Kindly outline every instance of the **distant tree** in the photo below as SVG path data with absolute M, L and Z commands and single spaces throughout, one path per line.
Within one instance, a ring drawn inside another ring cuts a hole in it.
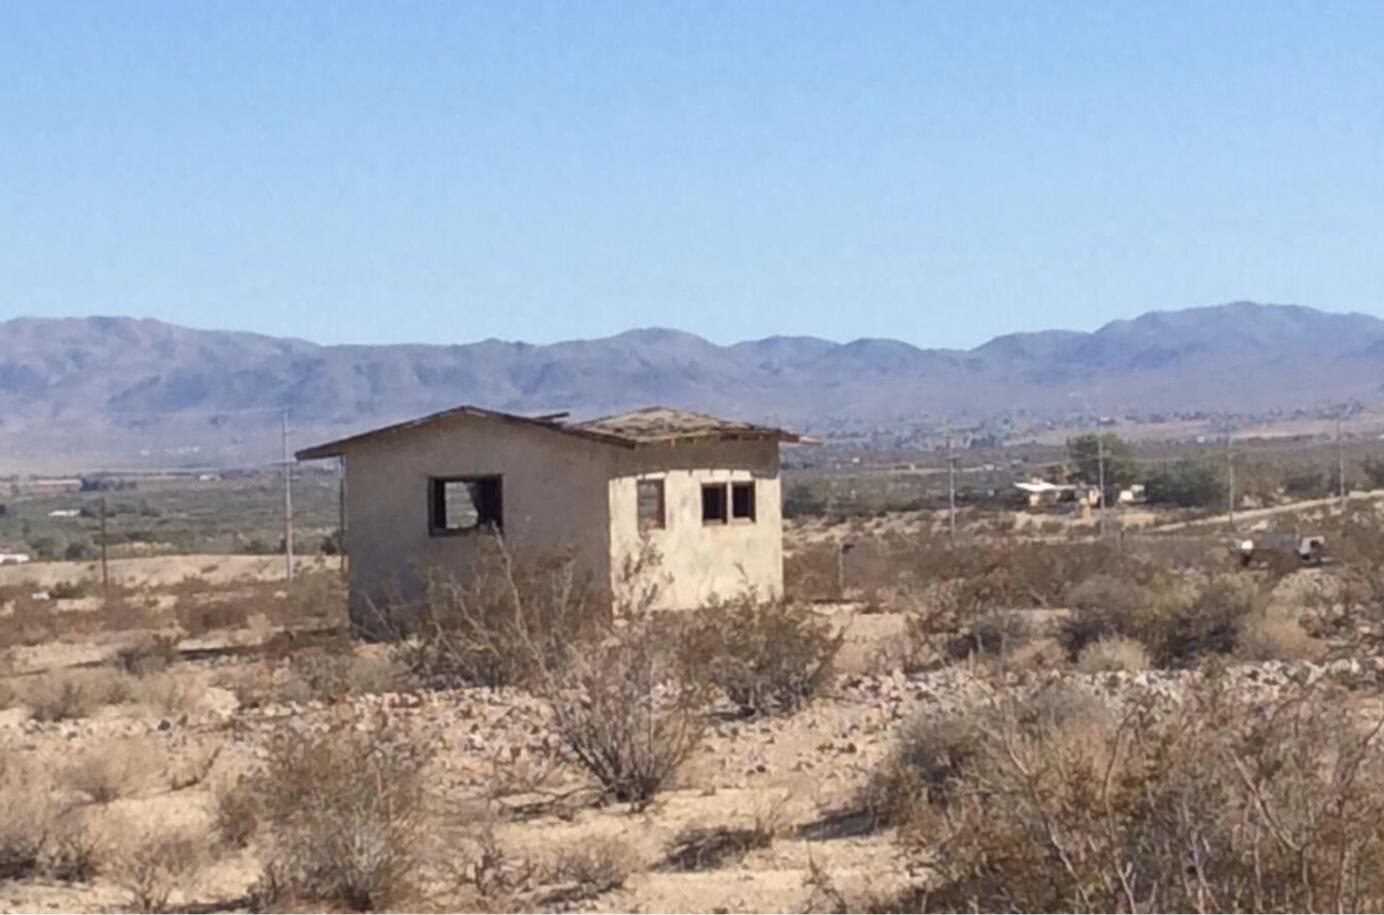
M 1113 433 L 1096 434 L 1092 433 L 1069 439 L 1067 443 L 1068 456 L 1077 477 L 1088 484 L 1097 484 L 1100 478 L 1100 453 L 1102 441 L 1104 445 L 1104 475 L 1107 489 L 1122 488 L 1138 481 L 1138 469 L 1131 446 Z
M 1361 466 L 1369 484 L 1372 489 L 1384 488 L 1384 458 L 1367 456 L 1362 462 Z
M 1294 469 L 1285 474 L 1283 482 L 1284 492 L 1291 496 L 1302 498 L 1320 498 L 1332 493 L 1334 480 L 1323 468 L 1303 467 Z
M 793 517 L 825 514 L 827 499 L 806 483 L 797 483 L 790 487 L 783 504 L 783 514 L 787 517 Z
M 96 549 L 90 542 L 84 541 L 74 541 L 68 544 L 63 554 L 65 559 L 69 561 L 79 561 L 89 559 L 97 555 Z
M 1226 487 L 1216 468 L 1208 461 L 1188 458 L 1156 469 L 1146 479 L 1146 498 L 1149 503 L 1175 505 L 1185 507 L 1208 507 L 1223 503 L 1226 498 Z
M 7 517 L 9 513 L 8 505 L 4 503 L 0 503 L 0 518 Z

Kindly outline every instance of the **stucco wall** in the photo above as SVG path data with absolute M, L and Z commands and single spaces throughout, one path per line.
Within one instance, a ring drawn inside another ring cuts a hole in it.
M 658 607 L 681 609 L 697 607 L 716 599 L 728 599 L 752 589 L 761 597 L 781 595 L 783 589 L 781 499 L 778 472 L 778 446 L 776 442 L 723 442 L 719 443 L 645 448 L 619 454 L 618 469 L 609 484 L 613 587 L 621 590 L 620 571 L 626 557 L 638 555 L 646 541 L 660 554 Z M 703 524 L 701 496 L 703 483 L 756 481 L 756 519 L 753 523 L 733 520 L 726 524 Z M 665 527 L 640 533 L 637 516 L 637 480 L 660 479 L 664 480 Z
M 353 445 L 346 454 L 347 534 L 353 616 L 368 622 L 365 599 L 387 603 L 395 594 L 406 601 L 416 600 L 427 568 L 463 579 L 469 573 L 480 534 L 432 536 L 429 531 L 428 481 L 430 477 L 497 474 L 502 476 L 504 537 L 515 553 L 573 548 L 584 568 L 602 582 L 609 580 L 609 504 L 606 487 L 614 468 L 615 448 L 536 427 L 482 418 L 462 416 Z

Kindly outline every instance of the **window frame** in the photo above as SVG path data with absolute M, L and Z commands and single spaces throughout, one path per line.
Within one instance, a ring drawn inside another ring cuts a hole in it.
M 434 537 L 452 537 L 502 533 L 504 528 L 504 474 L 467 474 L 465 475 L 429 476 L 427 490 L 427 513 L 429 536 Z M 483 519 L 481 506 L 477 506 L 478 523 L 467 527 L 452 528 L 446 527 L 446 485 L 450 483 L 483 484 L 492 482 L 496 485 L 494 504 L 496 518 L 489 520 Z
M 757 486 L 755 480 L 743 481 L 733 481 L 729 484 L 729 501 L 728 505 L 729 523 L 738 524 L 752 524 L 757 523 Z M 748 491 L 748 515 L 736 515 L 736 490 Z
M 731 508 L 729 486 L 727 482 L 704 483 L 701 486 L 701 519 L 703 527 L 716 527 L 728 525 L 730 521 L 730 514 Z M 719 489 L 721 496 L 721 517 L 709 519 L 707 515 L 707 492 Z
M 636 479 L 636 526 L 641 533 L 653 530 L 663 530 L 667 528 L 666 482 L 664 478 L 656 477 L 654 478 Z M 640 492 L 641 488 L 647 486 L 657 487 L 657 519 L 646 519 L 641 515 L 642 503 Z

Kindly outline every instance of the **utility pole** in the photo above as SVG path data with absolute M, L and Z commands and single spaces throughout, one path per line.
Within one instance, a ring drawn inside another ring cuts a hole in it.
M 291 582 L 294 578 L 293 517 L 292 494 L 292 466 L 290 461 L 289 440 L 289 412 L 285 409 L 282 414 L 282 457 L 284 489 L 284 535 L 286 570 L 287 580 Z
M 1235 505 L 1234 454 L 1232 448 L 1232 429 L 1227 424 L 1225 441 L 1228 479 L 1228 525 L 1233 532 L 1235 525 L 1234 515 Z
M 345 461 L 344 455 L 337 458 L 338 480 L 338 539 L 337 548 L 340 565 L 340 574 L 345 579 L 348 574 L 348 560 L 346 552 L 346 527 L 347 523 Z
M 955 461 L 953 455 L 949 418 L 944 423 L 944 436 L 948 475 L 948 502 L 949 536 L 953 542 L 956 536 L 956 510 L 955 487 Z
M 1099 528 L 1102 541 L 1107 537 L 1106 494 L 1105 459 L 1104 438 L 1098 423 L 1096 433 L 1098 448 L 1098 474 L 1099 496 Z
M 1347 500 L 1345 469 L 1345 458 L 1342 428 L 1342 417 L 1339 412 L 1336 421 L 1336 435 L 1338 454 L 1339 497 L 1343 511 Z
M 100 531 L 101 553 L 102 591 L 103 605 L 108 606 L 110 598 L 109 590 L 107 519 L 107 499 L 103 493 L 100 500 Z

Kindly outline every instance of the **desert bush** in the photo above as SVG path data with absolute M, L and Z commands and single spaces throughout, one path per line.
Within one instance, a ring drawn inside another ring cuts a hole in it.
M 1073 613 L 1061 625 L 1059 639 L 1074 661 L 1079 659 L 1086 647 L 1099 641 L 1116 638 L 1132 639 L 1143 644 L 1155 667 L 1189 667 L 1208 655 L 1227 655 L 1235 650 L 1244 620 L 1264 609 L 1266 597 L 1254 576 L 1234 573 L 1214 573 L 1177 580 L 1165 577 L 1152 579 L 1144 584 L 1117 581 L 1104 575 L 1081 583 L 1069 595 Z
M 1235 656 L 1243 660 L 1253 661 L 1276 660 L 1308 660 L 1320 656 L 1324 646 L 1306 632 L 1296 615 L 1277 608 L 1269 608 L 1260 612 L 1250 613 L 1241 619 L 1236 639 Z
M 62 778 L 65 786 L 84 795 L 93 803 L 106 804 L 162 781 L 167 770 L 167 755 L 160 746 L 148 738 L 131 737 L 114 739 L 84 750 L 63 771 Z
M 553 726 L 572 758 L 596 779 L 605 795 L 642 809 L 668 781 L 698 745 L 703 735 L 707 689 L 696 681 L 680 675 L 680 665 L 656 636 L 656 630 L 646 620 L 634 620 L 610 627 L 606 634 L 568 657 L 562 669 L 541 668 L 539 692 L 552 712 Z
M 196 596 L 188 595 L 179 598 L 174 606 L 173 612 L 180 629 L 191 637 L 199 637 L 210 632 L 236 629 L 244 627 L 254 608 L 250 601 L 235 595 L 222 596 L 211 600 L 200 599 Z
M 773 843 L 776 830 L 769 820 L 761 818 L 748 827 L 716 826 L 690 827 L 682 829 L 675 837 L 671 848 L 660 866 L 665 870 L 688 871 L 713 870 L 738 861 L 751 851 L 768 847 Z
M 936 874 L 924 894 L 905 904 L 943 911 L 1356 911 L 1377 909 L 1384 901 L 1384 828 L 1384 760 L 1375 742 L 1378 725 L 1362 730 L 1337 698 L 1304 691 L 1265 707 L 1236 699 L 1217 682 L 1203 679 L 1176 708 L 1138 701 L 1121 715 L 1083 713 L 1055 723 L 1027 713 L 1024 703 L 998 702 L 981 718 L 975 754 L 948 777 L 954 789 L 915 807 L 898 838 L 904 850 Z
M 273 847 L 259 891 L 263 905 L 318 904 L 365 912 L 406 906 L 417 890 L 416 880 L 426 833 L 423 775 L 429 755 L 385 716 L 369 718 L 344 713 L 335 718 L 326 732 L 308 735 L 289 729 L 272 736 L 266 768 L 253 781 L 258 793 L 259 815 L 268 826 Z
M 399 608 L 380 614 L 380 629 L 392 629 L 395 635 L 410 636 L 400 643 L 401 660 L 423 680 L 440 685 L 468 684 L 498 686 L 530 682 L 538 666 L 557 667 L 571 647 L 586 638 L 603 615 L 596 591 L 569 555 L 550 555 L 517 562 L 498 539 L 475 562 L 465 581 L 430 579 L 421 604 L 412 615 Z
M 54 600 L 70 600 L 83 598 L 95 593 L 96 585 L 94 581 L 86 579 L 57 581 L 46 589 L 50 597 Z
M 631 856 L 629 848 L 616 839 L 589 841 L 564 849 L 557 854 L 547 868 L 548 878 L 562 886 L 558 893 L 549 892 L 544 900 L 545 906 L 560 902 L 567 905 L 577 901 L 593 898 L 622 886 L 631 870 Z
M 833 543 L 804 545 L 786 553 L 784 559 L 784 579 L 785 599 L 792 603 L 800 603 L 818 600 L 840 600 L 843 596 L 840 592 L 839 567 L 839 546 Z
M 1024 644 L 1030 637 L 1031 627 L 1026 619 L 1013 611 L 991 609 L 983 612 L 963 623 L 948 648 L 951 657 L 964 657 L 971 654 L 988 655 L 1003 655 Z
M 746 715 L 792 712 L 811 699 L 831 677 L 833 662 L 845 638 L 828 622 L 806 608 L 778 601 L 762 602 L 749 595 L 734 602 L 698 610 L 675 637 L 682 646 L 681 659 L 685 677 L 704 677 Z
M 19 699 L 28 707 L 34 720 L 50 722 L 88 718 L 98 707 L 128 702 L 132 695 L 131 679 L 123 673 L 107 670 L 71 670 L 49 672 L 18 683 L 16 687 Z
M 180 640 L 178 636 L 167 634 L 156 634 L 122 648 L 116 654 L 116 663 L 132 676 L 141 677 L 164 670 L 179 657 L 178 644 Z
M 873 769 L 855 798 L 855 808 L 867 815 L 875 827 L 893 826 L 907 821 L 920 803 L 937 803 L 950 792 L 963 768 L 972 760 L 978 751 L 981 734 L 973 715 L 956 713 L 918 718 L 906 725 L 898 742 L 883 762 Z
M 1148 652 L 1142 643 L 1130 638 L 1119 636 L 1108 636 L 1086 645 L 1081 651 L 1077 659 L 1078 670 L 1086 674 L 1121 671 L 1139 671 L 1147 669 L 1150 665 Z
M 187 909 L 188 895 L 187 886 L 191 876 L 206 859 L 205 838 L 189 831 L 140 838 L 120 856 L 119 865 L 114 871 L 115 880 L 130 894 L 130 911 L 142 913 L 160 913 L 170 911 L 169 904 L 175 892 L 182 891 L 182 908 Z
M 235 780 L 221 784 L 213 794 L 213 820 L 215 833 L 222 842 L 231 848 L 243 848 L 247 846 L 259 827 L 261 799 L 255 785 L 250 779 L 242 776 Z

